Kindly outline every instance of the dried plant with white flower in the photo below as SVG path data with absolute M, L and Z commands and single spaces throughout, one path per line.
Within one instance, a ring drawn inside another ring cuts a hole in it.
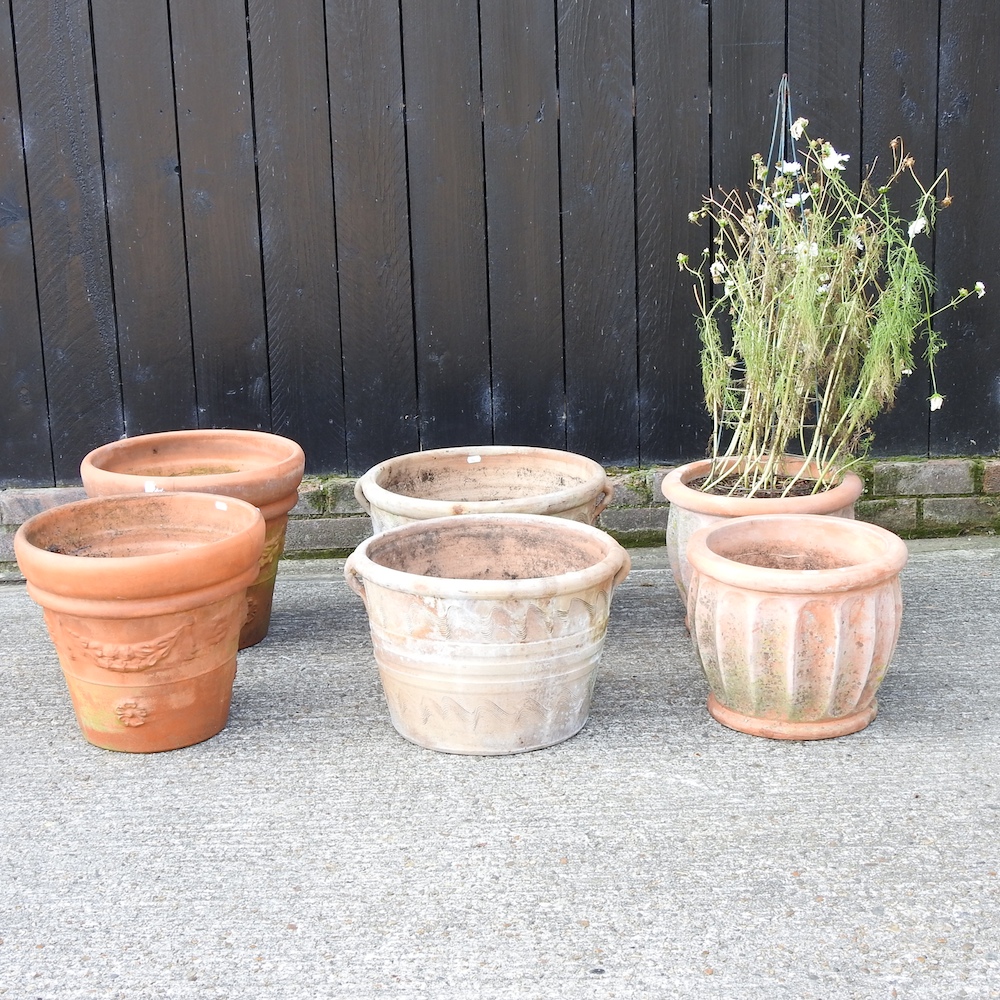
M 818 491 L 835 482 L 866 452 L 876 416 L 893 405 L 899 382 L 912 371 L 914 345 L 922 340 L 930 371 L 930 409 L 939 409 L 944 399 L 935 383 L 934 358 L 945 344 L 931 326 L 934 317 L 972 295 L 984 295 L 983 283 L 961 289 L 944 306 L 933 308 L 934 278 L 920 258 L 913 241 L 932 232 L 938 210 L 951 202 L 947 169 L 928 186 L 920 181 L 900 139 L 892 141 L 893 168 L 886 182 L 876 188 L 869 173 L 855 192 L 844 173 L 849 158 L 824 140 L 809 140 L 806 119 L 797 119 L 788 129 L 794 139 L 804 139 L 803 153 L 769 164 L 754 156 L 754 177 L 745 191 L 708 194 L 689 221 L 715 224 L 714 244 L 696 265 L 684 254 L 677 255 L 680 269 L 693 275 L 702 347 L 701 361 L 706 403 L 714 422 L 711 444 L 713 471 L 703 489 L 727 488 L 748 495 L 780 495 L 797 487 L 780 473 L 782 455 L 801 454 L 820 475 L 811 487 Z M 916 184 L 913 216 L 902 218 L 890 204 L 890 192 L 907 178 Z M 740 459 L 741 476 L 733 483 L 733 459 Z

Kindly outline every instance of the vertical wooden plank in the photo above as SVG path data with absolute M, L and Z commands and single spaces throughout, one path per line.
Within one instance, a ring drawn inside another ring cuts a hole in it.
M 406 151 L 398 0 L 327 0 L 326 8 L 332 137 L 348 468 L 359 473 L 393 455 L 414 451 L 419 446 L 407 197 Z
M 79 462 L 90 447 L 122 436 L 123 426 L 102 175 L 88 4 L 82 0 L 59 0 L 41 5 L 33 0 L 14 0 L 13 12 L 38 294 L 46 374 L 55 478 L 58 483 L 78 481 Z
M 91 0 L 106 176 L 107 203 L 122 378 L 125 431 L 131 435 L 198 426 L 187 284 L 169 28 L 166 6 L 156 0 L 136 0 L 124 6 L 112 0 Z
M 251 0 L 248 4 L 256 134 L 273 431 L 293 438 L 304 448 L 310 472 L 346 468 L 342 374 L 340 346 L 324 12 L 322 0 Z
M 1000 186 L 1000 164 L 992 147 L 1000 114 L 1000 90 L 997 85 L 996 55 L 1000 48 L 1000 6 L 993 0 L 941 0 L 941 19 L 938 165 L 951 167 L 954 204 L 939 216 L 936 245 L 938 303 L 944 302 L 960 287 L 982 280 L 990 293 L 982 300 L 972 297 L 957 310 L 943 314 L 936 323 L 949 347 L 937 359 L 938 389 L 946 398 L 943 408 L 931 415 L 930 451 L 937 454 L 993 454 L 1000 446 L 1000 285 L 1000 229 L 996 224 L 996 193 Z
M 0 346 L 0 486 L 42 486 L 54 483 L 33 257 L 12 29 L 10 2 L 0 2 Z
M 939 0 L 913 0 L 905 5 L 866 3 L 864 25 L 862 150 L 861 165 L 866 172 L 875 166 L 874 180 L 884 179 L 891 172 L 893 160 L 889 144 L 896 135 L 902 137 L 906 149 L 915 157 L 919 174 L 929 182 L 935 175 Z M 901 383 L 895 407 L 876 420 L 872 453 L 881 456 L 926 454 L 928 448 L 929 416 L 927 398 L 930 394 L 926 362 L 915 356 L 914 373 Z M 915 190 L 909 183 L 897 188 L 894 203 L 898 212 L 905 213 L 915 201 Z M 933 243 L 928 239 L 920 244 L 929 265 L 933 265 Z
M 568 447 L 606 464 L 635 464 L 638 460 L 638 359 L 636 301 L 632 49 L 632 4 L 621 0 L 558 0 L 558 26 L 564 274 L 564 293 Z
M 199 425 L 270 429 L 268 375 L 247 38 L 246 11 L 243 0 L 172 0 L 170 11 L 174 55 L 177 110 Z
M 751 175 L 751 157 L 755 152 L 766 156 L 770 145 L 778 84 L 785 69 L 785 0 L 729 0 L 711 5 L 712 85 L 712 161 L 713 185 L 725 191 L 744 187 Z
M 478 4 L 463 0 L 402 0 L 402 19 L 417 359 L 422 447 L 430 448 L 470 443 L 490 443 L 492 436 L 482 126 L 482 100 L 480 82 Z
M 560 246 L 558 128 L 554 11 L 536 0 L 481 0 L 486 179 L 494 430 L 495 442 L 564 448 L 566 443 L 563 361 L 562 285 Z
M 682 0 L 668 5 L 659 0 L 635 0 L 637 244 L 640 416 L 640 457 L 642 464 L 688 460 L 703 456 L 710 431 L 699 369 L 700 342 L 694 318 L 695 306 L 689 278 L 678 271 L 675 258 L 680 251 L 698 259 L 706 234 L 689 223 L 687 214 L 698 207 L 710 184 L 709 139 L 710 107 L 709 58 L 709 7 L 700 0 Z
M 861 72 L 863 48 L 863 0 L 838 0 L 838 3 L 814 2 L 788 3 L 787 60 L 793 116 L 809 118 L 809 134 L 815 138 L 826 138 L 838 151 L 847 152 L 851 157 L 848 166 L 849 173 L 859 181 L 861 174 Z

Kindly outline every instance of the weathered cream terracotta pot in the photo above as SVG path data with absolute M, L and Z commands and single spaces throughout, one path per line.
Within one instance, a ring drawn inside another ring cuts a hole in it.
M 854 515 L 854 504 L 863 491 L 864 483 L 856 474 L 848 472 L 839 484 L 821 492 L 804 496 L 780 498 L 751 498 L 733 497 L 705 492 L 689 486 L 691 482 L 707 475 L 711 469 L 711 460 L 704 460 L 686 464 L 670 471 L 660 484 L 663 495 L 670 502 L 666 535 L 667 554 L 674 580 L 682 600 L 686 602 L 691 571 L 686 552 L 689 540 L 697 529 L 731 518 L 777 514 L 809 514 L 833 516 L 852 519 Z M 782 471 L 791 476 L 801 468 L 804 460 L 788 457 L 782 461 Z M 814 467 L 806 473 L 814 478 L 816 471 Z M 731 463 L 734 470 L 740 466 L 737 459 Z
M 614 494 L 603 467 L 588 458 L 560 450 L 515 446 L 470 446 L 418 452 L 392 458 L 373 467 L 356 483 L 355 494 L 360 505 L 370 513 L 375 533 L 415 521 L 461 514 L 514 513 L 552 515 L 593 525 Z
M 275 580 L 284 543 L 289 511 L 295 506 L 306 459 L 300 446 L 290 439 L 265 432 L 236 429 L 197 429 L 162 432 L 128 438 L 103 445 L 87 454 L 81 463 L 81 476 L 88 496 L 184 491 L 225 495 L 252 503 L 260 509 L 266 524 L 266 538 L 257 576 L 248 589 L 247 620 L 241 632 L 240 649 L 252 646 L 266 637 L 270 621 Z
M 13 545 L 30 596 L 43 607 L 46 623 L 60 661 L 79 726 L 88 741 L 103 748 L 131 752 L 154 752 L 181 748 L 214 737 L 226 725 L 235 675 L 238 639 L 246 614 L 246 590 L 257 574 L 265 533 L 263 518 L 255 506 L 233 498 L 203 494 L 167 493 L 96 498 L 63 505 L 40 513 L 21 525 Z
M 899 575 L 907 560 L 907 548 L 897 536 L 877 526 L 848 519 L 809 515 L 772 515 L 731 519 L 699 529 L 689 540 L 688 555 L 692 570 L 687 608 L 692 637 L 711 690 L 708 706 L 713 717 L 729 728 L 759 736 L 784 739 L 820 739 L 853 733 L 868 726 L 877 713 L 877 693 L 898 640 L 902 611 Z
M 574 736 L 586 723 L 614 590 L 630 571 L 629 554 L 612 538 L 593 526 L 545 516 L 505 514 L 432 519 L 394 528 L 364 541 L 344 565 L 347 582 L 365 600 L 375 655 L 393 726 L 408 740 L 436 751 L 479 755 L 509 754 L 546 747 Z

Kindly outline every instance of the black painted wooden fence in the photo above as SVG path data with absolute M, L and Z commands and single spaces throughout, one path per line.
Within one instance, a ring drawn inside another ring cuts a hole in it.
M 690 288 L 674 266 L 678 251 L 698 253 L 706 237 L 686 220 L 708 186 L 743 184 L 752 152 L 767 151 L 776 83 L 789 71 L 795 112 L 852 157 L 855 175 L 901 133 L 927 176 L 949 164 L 956 198 L 929 247 L 943 292 L 981 279 L 999 294 L 971 302 L 939 324 L 949 344 L 938 369 L 945 408 L 928 413 L 926 374 L 915 373 L 875 442 L 880 454 L 990 453 L 1000 448 L 1000 162 L 1000 3 L 990 0 L 338 0 L 0 0 L 0 484 L 73 483 L 82 454 L 105 440 L 168 428 L 227 425 L 271 429 L 302 442 L 312 471 L 360 471 L 391 454 L 458 443 L 527 443 L 569 448 L 611 465 L 662 462 L 702 455 L 705 435 Z

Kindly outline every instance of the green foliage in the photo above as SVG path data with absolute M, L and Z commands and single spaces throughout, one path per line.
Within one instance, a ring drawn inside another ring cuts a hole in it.
M 818 474 L 817 489 L 836 480 L 866 452 L 875 416 L 892 406 L 900 380 L 912 370 L 914 345 L 922 340 L 931 375 L 931 409 L 943 404 L 934 379 L 934 357 L 944 345 L 932 326 L 933 318 L 973 294 L 984 295 L 983 283 L 960 291 L 943 307 L 933 310 L 934 278 L 920 258 L 913 241 L 932 232 L 938 208 L 950 204 L 947 170 L 926 187 L 918 178 L 899 138 L 893 141 L 893 169 L 885 184 L 875 188 L 868 175 L 856 193 L 843 177 L 845 156 L 827 142 L 806 137 L 801 162 L 765 164 L 760 156 L 754 157 L 754 177 L 744 192 L 710 193 L 690 221 L 713 223 L 716 235 L 696 266 L 682 253 L 677 265 L 693 276 L 702 348 L 701 361 L 705 402 L 713 419 L 711 488 L 741 459 L 741 489 L 752 495 L 779 487 L 781 455 L 802 454 Z M 889 194 L 907 176 L 915 183 L 917 195 L 912 222 L 899 216 L 890 205 Z M 791 127 L 795 139 L 803 137 L 804 118 Z

